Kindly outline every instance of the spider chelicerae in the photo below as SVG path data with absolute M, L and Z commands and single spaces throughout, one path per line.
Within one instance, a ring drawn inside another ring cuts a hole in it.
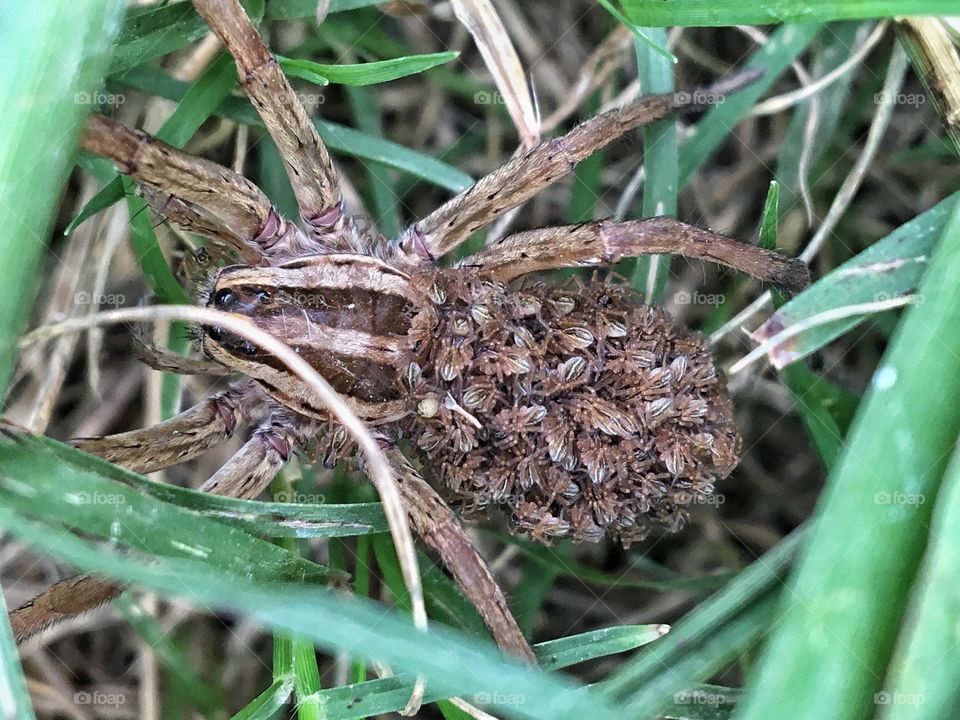
M 690 499 L 707 494 L 738 462 L 740 444 L 725 386 L 702 337 L 677 326 L 660 308 L 645 306 L 616 278 L 598 276 L 558 285 L 532 278 L 533 273 L 558 268 L 608 266 L 625 257 L 667 252 L 717 262 L 792 291 L 806 283 L 806 268 L 791 259 L 664 217 L 624 222 L 600 221 L 514 233 L 448 268 L 437 264 L 474 233 L 564 176 L 591 153 L 635 127 L 667 116 L 692 99 L 732 93 L 756 75 L 739 75 L 702 93 L 650 96 L 596 117 L 517 156 L 390 240 L 362 231 L 346 211 L 331 157 L 278 64 L 237 0 L 195 0 L 195 6 L 235 59 L 243 88 L 279 149 L 299 207 L 299 221 L 284 218 L 251 180 L 210 161 L 192 156 L 98 114 L 91 117 L 81 146 L 112 161 L 137 182 L 151 207 L 176 226 L 207 238 L 212 249 L 240 263 L 221 267 L 201 291 L 201 304 L 246 318 L 293 349 L 331 383 L 355 413 L 375 430 L 395 473 L 409 520 L 424 542 L 437 551 L 504 651 L 534 658 L 498 586 L 447 504 L 396 446 L 404 438 L 448 501 L 466 511 L 502 508 L 514 527 L 542 540 L 561 537 L 595 541 L 606 536 L 630 543 L 655 527 L 678 528 Z M 196 328 L 201 360 L 189 360 L 152 349 L 147 361 L 164 370 L 240 375 L 228 388 L 152 428 L 77 442 L 80 448 L 135 471 L 150 472 L 190 460 L 247 426 L 256 426 L 245 445 L 200 489 L 241 498 L 257 497 L 296 450 L 311 445 L 328 466 L 357 454 L 351 438 L 281 362 L 249 341 L 212 324 Z M 118 589 L 106 581 L 81 576 L 13 613 L 14 628 L 21 639 L 51 622 L 109 599 Z

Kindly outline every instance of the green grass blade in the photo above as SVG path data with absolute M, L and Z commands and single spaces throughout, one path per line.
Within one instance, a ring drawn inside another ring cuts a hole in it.
M 746 68 L 764 68 L 765 74 L 759 81 L 740 91 L 726 97 L 708 111 L 682 146 L 680 152 L 678 178 L 681 187 L 685 185 L 692 175 L 729 134 L 738 121 L 745 116 L 763 94 L 769 89 L 779 76 L 807 47 L 822 28 L 822 24 L 812 23 L 782 25 L 770 34 L 767 44 L 757 49 L 746 64 Z
M 114 74 L 159 56 L 167 54 L 203 37 L 209 30 L 192 5 L 185 2 L 164 3 L 144 10 L 135 10 L 128 13 L 114 47 L 109 74 Z M 240 0 L 256 24 L 263 17 L 264 0 Z
M 315 124 L 323 140 L 332 151 L 339 152 L 408 173 L 420 179 L 453 192 L 459 192 L 473 184 L 473 179 L 469 175 L 446 163 L 393 142 L 332 122 L 315 119 Z M 189 85 L 174 79 L 155 68 L 139 67 L 132 69 L 116 79 L 125 86 L 151 94 L 173 100 L 182 98 Z M 247 100 L 231 97 L 218 108 L 217 114 L 232 120 L 256 127 L 262 127 L 262 123 Z
M 172 304 L 191 304 L 191 298 L 176 279 L 161 250 L 152 222 L 150 210 L 145 201 L 137 195 L 135 183 L 125 176 L 122 180 L 130 216 L 131 242 L 135 257 L 151 289 L 161 303 Z
M 960 193 L 956 193 L 914 218 L 834 270 L 776 311 L 752 336 L 759 343 L 787 329 L 815 318 L 823 313 L 839 308 L 893 299 L 914 293 L 930 264 L 930 256 L 937 241 L 944 231 L 951 213 L 960 200 Z M 869 315 L 859 314 L 844 319 L 813 325 L 772 350 L 771 358 L 780 366 L 804 358 L 864 321 Z
M 400 57 L 392 59 L 353 64 L 325 64 L 303 59 L 295 59 L 278 56 L 281 67 L 287 75 L 299 78 L 321 86 L 333 83 L 355 86 L 363 86 L 387 82 L 419 73 L 449 62 L 460 55 L 455 52 L 442 52 L 438 53 Z
M 34 720 L 35 717 L 23 673 L 4 598 L 0 594 L 0 712 L 5 719 L 14 720 Z
M 642 218 L 660 215 L 675 216 L 677 211 L 678 177 L 678 146 L 676 122 L 670 119 L 645 125 L 642 129 L 643 139 L 644 186 L 643 191 Z M 654 51 L 648 43 L 635 42 L 635 48 L 639 80 L 644 93 L 671 93 L 674 89 L 672 61 L 661 54 Z M 652 301 L 660 298 L 669 275 L 670 255 L 641 256 L 635 260 L 630 282 L 635 289 L 647 291 L 646 300 Z M 645 31 L 655 43 L 666 45 L 667 38 L 666 31 L 660 28 L 650 28 Z
M 56 452 L 45 452 L 42 444 L 24 435 L 4 435 L 0 440 L 0 495 L 8 508 L 15 508 L 25 516 L 39 518 L 51 523 L 83 528 L 85 533 L 109 540 L 111 544 L 142 552 L 159 560 L 182 557 L 201 557 L 211 571 L 230 576 L 300 579 L 306 582 L 324 582 L 330 577 L 327 570 L 235 528 L 152 497 L 132 484 L 124 486 L 105 477 L 100 468 L 112 468 L 110 464 L 92 457 L 88 468 L 63 466 Z
M 883 688 L 875 697 L 876 704 L 883 705 L 882 720 L 945 720 L 955 715 L 958 706 L 960 682 L 960 655 L 957 642 L 957 619 L 960 615 L 960 473 L 960 452 L 955 450 L 934 509 L 929 546 L 910 606 L 911 610 L 903 629 L 899 648 Z
M 807 535 L 804 530 L 798 529 L 773 549 L 746 568 L 721 591 L 702 603 L 673 627 L 667 635 L 624 665 L 601 684 L 605 694 L 628 701 L 632 707 L 651 714 L 667 706 L 675 695 L 698 681 L 705 680 L 755 643 L 760 636 L 767 631 L 774 616 L 777 595 L 782 585 L 782 578 Z
M 960 207 L 954 207 L 919 290 L 926 301 L 906 311 L 853 425 L 845 451 L 832 475 L 813 521 L 812 536 L 784 597 L 783 614 L 769 642 L 738 717 L 747 720 L 822 717 L 837 720 L 858 720 L 874 712 L 874 695 L 882 681 L 927 537 L 930 517 L 947 460 L 960 430 L 960 305 Z
M 232 720 L 273 720 L 277 717 L 277 713 L 288 704 L 294 687 L 294 680 L 291 676 L 276 679 L 273 683 L 240 711 L 233 716 Z
M 90 94 L 99 84 L 111 42 L 119 26 L 119 5 L 98 0 L 82 3 L 51 0 L 41 3 L 6 3 L 0 10 L 0 60 L 5 71 L 0 76 L 0 101 L 7 110 L 0 121 L 0 221 L 5 230 L 0 245 L 0 264 L 4 269 L 4 301 L 0 310 L 0 389 L 4 390 L 13 367 L 16 340 L 31 314 L 35 277 L 53 219 L 53 213 L 71 166 L 72 150 L 86 114 Z
M 773 0 L 761 3 L 733 2 L 720 3 L 715 0 L 674 0 L 668 3 L 645 0 L 622 0 L 624 11 L 628 18 L 640 25 L 651 26 L 726 26 L 743 24 L 756 25 L 814 21 L 818 22 L 913 15 L 956 15 L 956 0 Z
M 402 204 L 396 192 L 392 171 L 376 163 L 367 163 L 364 168 L 368 183 L 368 188 L 365 194 L 368 209 L 374 213 L 374 220 L 379 231 L 388 238 L 397 237 L 401 231 L 400 210 Z M 381 111 L 372 92 L 365 89 L 347 87 L 347 95 L 355 122 L 359 131 L 375 136 L 382 137 Z
M 666 35 L 654 33 L 651 28 L 643 28 L 633 22 L 616 8 L 610 0 L 597 0 L 604 8 L 635 35 L 637 43 L 652 52 L 657 54 L 670 63 L 677 63 L 678 59 L 667 49 Z
M 542 669 L 557 670 L 582 662 L 636 649 L 657 639 L 662 634 L 655 626 L 637 625 L 601 629 L 561 639 L 536 644 L 533 649 L 541 662 Z M 409 699 L 413 684 L 410 676 L 398 676 L 321 690 L 322 704 L 331 720 L 344 720 L 396 712 L 403 708 Z M 488 691 L 465 697 L 469 701 L 483 703 L 493 699 L 493 693 Z M 428 686 L 425 698 L 426 703 L 436 702 L 445 696 Z
M 208 565 L 191 558 L 169 558 L 165 563 L 146 567 L 139 559 L 116 554 L 81 539 L 52 524 L 27 520 L 22 513 L 0 504 L 0 526 L 30 544 L 78 568 L 153 589 L 168 595 L 198 599 L 206 605 L 240 611 L 269 627 L 302 634 L 323 647 L 389 663 L 425 677 L 428 688 L 445 696 L 469 696 L 488 692 L 504 715 L 511 717 L 576 720 L 588 714 L 594 720 L 612 720 L 621 716 L 614 707 L 597 693 L 562 676 L 536 669 L 516 660 L 503 657 L 493 645 L 434 624 L 426 633 L 418 631 L 406 617 L 369 601 L 344 596 L 331 590 L 261 579 L 256 572 L 242 579 L 232 575 L 212 575 Z
M 264 502 L 222 497 L 153 481 L 49 438 L 17 434 L 18 445 L 0 454 L 0 460 L 17 463 L 30 455 L 45 459 L 61 486 L 84 490 L 78 478 L 95 477 L 100 490 L 112 496 L 124 493 L 146 494 L 165 504 L 174 505 L 195 516 L 215 520 L 252 535 L 262 535 L 275 538 L 314 538 L 347 536 L 386 532 L 388 528 L 380 503 L 325 504 L 323 495 L 294 493 L 278 496 L 278 502 Z M 51 491 L 56 492 L 56 486 L 50 485 Z

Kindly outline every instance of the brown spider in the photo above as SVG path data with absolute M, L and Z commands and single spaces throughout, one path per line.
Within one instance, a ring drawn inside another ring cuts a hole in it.
M 737 463 L 740 443 L 726 390 L 702 337 L 676 326 L 662 310 L 640 304 L 626 287 L 606 278 L 557 286 L 524 278 L 534 272 L 565 267 L 605 266 L 641 254 L 670 253 L 711 260 L 793 291 L 806 283 L 806 269 L 796 261 L 663 217 L 627 222 L 602 221 L 516 233 L 447 269 L 434 264 L 474 233 L 567 174 L 578 162 L 625 132 L 677 110 L 680 95 L 651 96 L 594 118 L 517 156 L 388 242 L 360 230 L 345 210 L 332 160 L 283 73 L 237 0 L 193 0 L 198 10 L 235 58 L 243 88 L 279 149 L 299 205 L 300 223 L 283 218 L 253 182 L 215 163 L 185 154 L 143 133 L 97 115 L 91 118 L 81 146 L 112 161 L 138 182 L 150 205 L 169 221 L 201 236 L 244 263 L 221 268 L 201 295 L 203 305 L 244 316 L 291 347 L 329 381 L 358 416 L 377 429 L 396 474 L 411 525 L 439 553 L 466 596 L 477 606 L 501 648 L 532 660 L 533 656 L 492 576 L 448 506 L 392 443 L 406 437 L 453 501 L 467 511 L 501 506 L 514 525 L 542 540 L 563 536 L 595 541 L 606 535 L 629 543 L 656 525 L 676 530 L 692 497 L 707 494 Z M 151 472 L 196 457 L 246 424 L 257 424 L 248 442 L 200 489 L 245 498 L 258 496 L 295 450 L 316 442 L 327 466 L 356 453 L 351 441 L 287 368 L 256 346 L 213 325 L 197 329 L 203 362 L 154 352 L 149 363 L 164 370 L 243 375 L 230 388 L 151 428 L 78 442 L 78 447 L 138 472 Z M 118 588 L 104 581 L 83 577 L 59 584 L 12 615 L 18 637 L 113 597 Z M 754 78 L 743 75 L 711 89 L 705 96 L 733 91 Z

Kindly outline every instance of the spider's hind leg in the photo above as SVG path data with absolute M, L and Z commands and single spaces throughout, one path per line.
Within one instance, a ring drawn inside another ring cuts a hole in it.
M 410 523 L 424 543 L 438 553 L 462 592 L 477 609 L 501 650 L 536 664 L 536 658 L 511 612 L 505 597 L 484 560 L 473 545 L 457 518 L 434 489 L 419 475 L 399 449 L 388 443 L 384 450 L 391 464 Z
M 496 244 L 464 260 L 463 265 L 481 268 L 495 279 L 506 282 L 528 273 L 559 268 L 609 265 L 627 257 L 665 253 L 714 262 L 748 274 L 788 292 L 796 292 L 809 284 L 809 273 L 803 263 L 771 251 L 710 232 L 668 217 L 655 217 L 650 219 L 623 222 L 599 221 L 527 231 L 508 236 Z

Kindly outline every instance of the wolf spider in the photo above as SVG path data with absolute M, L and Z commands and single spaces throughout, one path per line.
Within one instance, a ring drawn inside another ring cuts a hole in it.
M 410 523 L 426 544 L 438 552 L 465 595 L 476 605 L 501 649 L 532 660 L 534 656 L 512 616 L 502 593 L 449 507 L 396 447 L 395 440 L 406 437 L 452 501 L 469 511 L 502 506 L 515 526 L 544 541 L 554 537 L 639 539 L 654 525 L 677 529 L 690 498 L 711 493 L 714 481 L 727 475 L 739 459 L 739 443 L 726 390 L 702 337 L 676 326 L 661 310 L 640 304 L 624 286 L 606 278 L 559 286 L 528 280 L 531 273 L 558 268 L 607 266 L 628 257 L 661 252 L 711 260 L 793 291 L 806 283 L 806 269 L 796 261 L 663 217 L 624 222 L 600 221 L 512 234 L 448 269 L 435 264 L 476 232 L 570 172 L 578 162 L 627 131 L 677 111 L 682 95 L 649 96 L 586 121 L 560 138 L 545 140 L 486 176 L 389 241 L 360 230 L 345 210 L 337 173 L 326 148 L 279 66 L 237 0 L 193 0 L 198 10 L 235 59 L 243 89 L 278 147 L 299 206 L 299 223 L 283 217 L 254 183 L 227 168 L 185 153 L 100 115 L 91 117 L 81 146 L 112 161 L 138 183 L 150 206 L 170 222 L 200 236 L 243 263 L 221 268 L 202 292 L 202 305 L 245 316 L 293 348 L 328 380 L 360 418 L 377 430 L 397 478 Z M 230 388 L 151 428 L 77 442 L 80 448 L 138 472 L 150 472 L 191 460 L 252 422 L 257 427 L 244 445 L 201 489 L 247 499 L 259 495 L 296 449 L 318 443 L 327 466 L 356 453 L 351 441 L 295 377 L 263 350 L 215 325 L 197 328 L 201 362 L 155 352 L 150 363 L 164 370 L 242 375 Z M 115 596 L 115 585 L 83 576 L 66 581 L 12 614 L 18 637 Z M 732 92 L 756 77 L 742 75 L 710 89 L 704 96 Z

